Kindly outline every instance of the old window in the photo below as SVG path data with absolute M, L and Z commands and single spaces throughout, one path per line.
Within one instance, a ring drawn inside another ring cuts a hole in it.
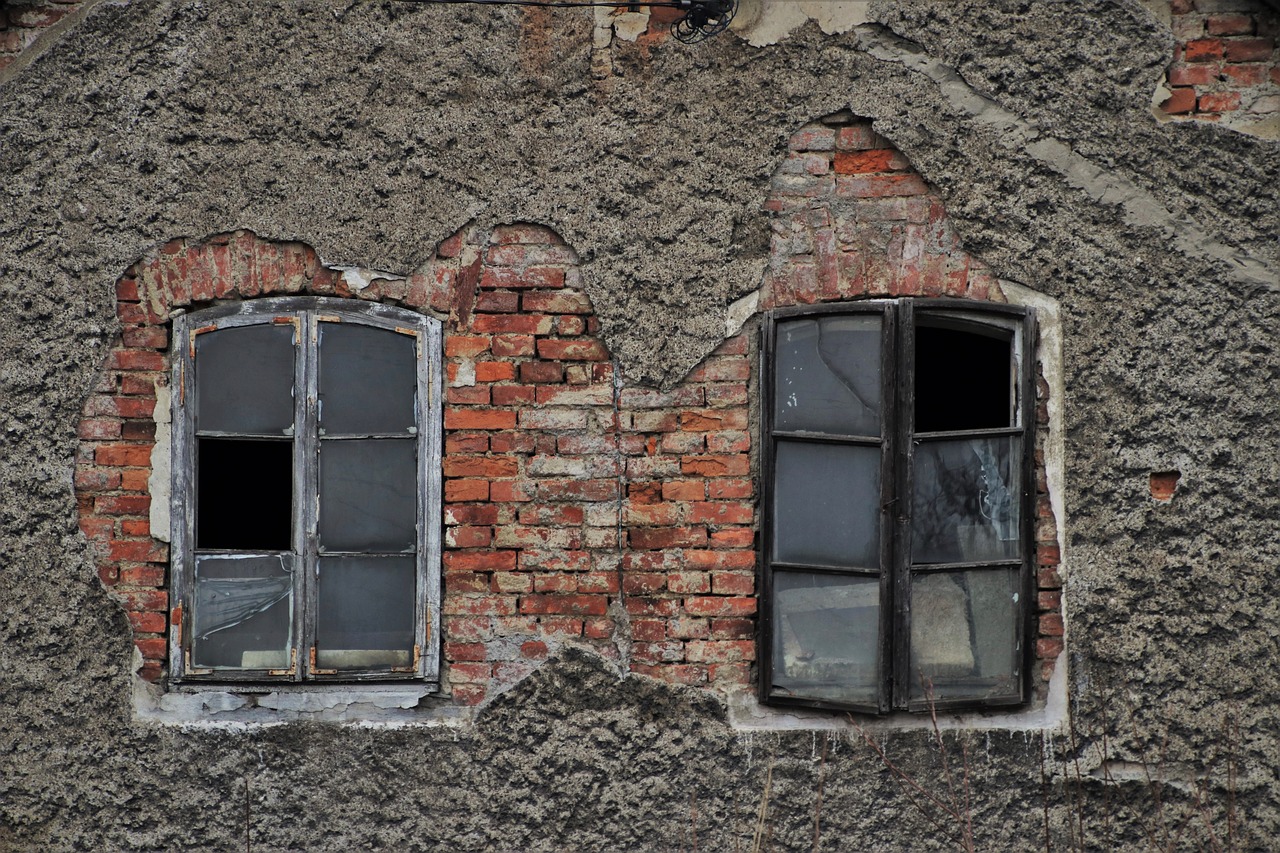
M 765 323 L 764 596 L 762 607 L 762 699 L 767 702 L 868 711 L 1016 704 L 1027 696 L 1032 476 L 1032 400 L 1028 354 L 1033 322 L 1027 309 L 952 300 L 900 299 L 777 311 Z
M 436 631 L 439 590 L 439 324 L 430 318 L 385 306 L 333 299 L 299 297 L 248 301 L 204 310 L 175 319 L 173 380 L 173 601 L 178 607 L 171 644 L 171 671 L 177 679 L 273 682 L 436 678 L 438 655 Z

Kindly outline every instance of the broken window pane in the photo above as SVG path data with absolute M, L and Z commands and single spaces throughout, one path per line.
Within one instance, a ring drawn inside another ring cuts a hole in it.
M 1018 574 L 1016 570 L 986 569 L 957 572 L 942 572 L 913 575 L 911 595 L 911 701 L 990 698 L 1019 695 L 1021 647 L 1020 643 Z
M 913 486 L 912 561 L 916 563 L 981 562 L 989 560 L 1014 559 L 1020 555 L 1021 497 L 1021 440 L 1015 436 L 916 443 Z
M 413 662 L 416 566 L 413 557 L 370 557 L 322 557 L 319 562 L 316 649 L 317 666 L 322 669 L 361 670 L 410 667 Z
M 195 586 L 192 611 L 192 666 L 202 668 L 289 669 L 292 619 L 292 587 L 291 556 L 197 557 L 195 572 Z
M 774 500 L 774 559 L 779 562 L 877 569 L 879 565 L 879 530 L 880 448 L 873 446 L 855 446 L 782 440 L 777 442 Z
M 197 335 L 195 366 L 196 430 L 261 435 L 283 435 L 294 426 L 294 326 L 286 324 L 231 327 Z
M 416 338 L 389 330 L 355 324 L 322 322 L 320 326 L 319 369 L 319 421 L 321 430 L 328 434 L 366 435 L 410 432 L 416 423 L 415 408 L 417 377 Z
M 923 321 L 916 329 L 915 388 L 915 432 L 996 428 L 1015 425 L 1015 406 L 1012 334 L 1004 330 L 954 320 L 950 327 L 930 326 Z
M 872 705 L 877 704 L 878 684 L 879 581 L 875 578 L 857 578 L 779 570 L 774 577 L 773 618 L 774 622 L 773 683 L 776 690 L 796 697 Z
M 208 438 L 200 436 L 197 440 L 196 507 L 196 547 L 201 549 L 286 550 L 292 548 L 293 443 L 289 440 Z
M 333 551 L 407 551 L 415 548 L 417 512 L 416 442 L 412 439 L 360 439 L 356 440 L 322 440 L 320 451 L 319 538 L 322 549 Z
M 880 434 L 881 380 L 880 359 L 881 341 L 879 316 L 859 315 L 785 321 L 778 324 L 774 400 L 775 428 L 781 430 L 803 430 L 836 434 L 875 436 Z

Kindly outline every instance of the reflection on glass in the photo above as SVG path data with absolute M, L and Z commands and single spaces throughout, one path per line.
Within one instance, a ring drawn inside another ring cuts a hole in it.
M 294 327 L 290 325 L 256 325 L 226 328 L 196 335 L 195 381 L 196 413 L 196 430 L 261 435 L 284 435 L 294 423 Z
M 360 440 L 323 440 L 320 449 L 319 539 L 322 548 L 333 551 L 404 551 L 413 549 L 416 543 L 417 500 L 416 491 L 416 442 L 412 439 L 364 439 Z
M 915 432 L 1009 427 L 1015 424 L 1012 332 L 982 324 L 954 320 L 943 321 L 923 319 L 917 326 L 915 338 Z
M 914 563 L 976 562 L 1017 558 L 1020 554 L 1021 441 L 1017 436 L 916 443 L 913 488 L 912 559 Z
M 192 616 L 192 665 L 196 668 L 287 669 L 290 665 L 292 617 L 292 576 L 289 556 L 259 556 L 239 558 L 197 558 Z
M 287 439 L 265 440 L 197 437 L 196 505 L 196 547 L 203 549 L 288 550 L 292 546 L 293 442 Z
M 879 565 L 879 526 L 880 448 L 788 441 L 779 441 L 777 445 L 774 502 L 774 559 L 780 562 L 875 569 Z
M 876 316 L 833 316 L 780 322 L 777 327 L 775 404 L 774 409 L 775 428 L 781 430 L 802 430 L 849 435 L 879 436 L 880 432 L 881 380 L 880 363 L 880 318 Z
M 1018 695 L 1020 676 L 1019 593 L 1016 570 L 985 569 L 959 572 L 941 572 L 913 576 L 911 591 L 911 700 L 985 699 Z
M 875 578 L 854 578 L 787 571 L 775 573 L 773 609 L 773 686 L 778 695 L 873 705 L 877 703 L 878 667 L 879 580 Z
M 320 669 L 380 669 L 411 666 L 414 640 L 415 584 L 415 560 L 411 557 L 338 557 L 320 559 L 319 566 L 316 659 Z
M 416 338 L 385 329 L 353 324 L 322 322 L 320 326 L 319 355 L 319 426 L 325 433 L 354 435 L 406 433 L 415 425 L 416 372 Z

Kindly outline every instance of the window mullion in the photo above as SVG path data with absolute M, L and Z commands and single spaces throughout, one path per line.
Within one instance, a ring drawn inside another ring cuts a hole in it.
M 897 445 L 895 475 L 893 479 L 897 497 L 891 569 L 893 594 L 892 653 L 892 705 L 897 708 L 906 707 L 910 690 L 910 575 L 912 512 L 912 475 L 914 463 L 915 330 L 913 301 L 906 299 L 898 303 L 895 363 L 897 370 L 896 392 L 892 406 L 885 408 L 893 414 L 892 434 Z
M 316 518 L 318 485 L 316 408 L 317 384 L 317 320 L 314 310 L 299 313 L 299 343 L 297 363 L 295 403 L 295 513 L 294 546 L 297 557 L 294 582 L 294 589 L 297 603 L 294 614 L 295 645 L 297 656 L 296 680 L 301 681 L 312 677 L 310 651 L 314 647 L 315 627 L 316 565 Z

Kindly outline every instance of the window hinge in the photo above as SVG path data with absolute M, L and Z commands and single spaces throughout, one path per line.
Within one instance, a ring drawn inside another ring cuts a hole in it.
M 301 340 L 301 318 L 297 316 L 277 316 L 272 319 L 272 323 L 281 325 L 288 324 L 293 326 L 294 330 L 294 338 L 293 342 L 296 346 Z
M 311 645 L 309 653 L 309 672 L 314 675 L 319 674 L 325 675 L 330 674 L 336 674 L 338 669 L 322 669 L 317 666 L 317 646 Z
M 268 670 L 268 675 L 279 676 L 290 676 L 296 674 L 297 668 L 297 662 L 296 647 L 290 648 L 290 665 L 288 669 L 276 669 Z
M 192 329 L 190 333 L 189 354 L 193 360 L 196 356 L 196 337 L 200 334 L 215 331 L 219 328 L 215 322 L 196 329 Z
M 421 654 L 421 649 L 420 645 L 415 643 L 413 649 L 412 665 L 404 667 L 391 667 L 391 672 L 414 673 L 418 671 Z
M 204 675 L 211 674 L 214 670 L 208 669 L 195 668 L 191 662 L 191 652 L 189 648 L 184 650 L 183 661 L 184 659 L 184 669 L 187 675 Z

